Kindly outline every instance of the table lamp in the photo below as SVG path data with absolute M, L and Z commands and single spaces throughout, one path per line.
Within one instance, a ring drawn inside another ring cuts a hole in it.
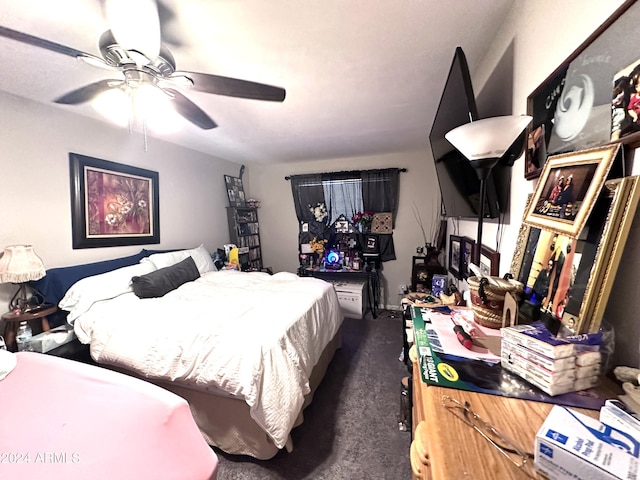
M 26 282 L 37 280 L 45 276 L 45 270 L 43 262 L 40 258 L 34 251 L 31 245 L 13 245 L 5 247 L 3 255 L 0 258 L 0 283 L 12 283 L 20 285 L 18 290 L 12 298 L 9 305 L 10 311 L 24 311 L 28 304 Z
M 486 192 L 486 182 L 494 166 L 500 161 L 505 159 L 505 163 L 512 165 L 511 161 L 506 162 L 506 157 L 514 155 L 510 148 L 517 146 L 525 129 L 532 120 L 531 116 L 498 116 L 471 122 L 455 128 L 445 134 L 445 138 L 468 159 L 475 171 L 480 181 L 480 201 L 478 217 L 477 247 L 473 258 L 474 264 L 479 265 L 482 242 L 482 233 Z M 521 156 L 524 146 L 524 141 L 522 141 L 517 156 Z

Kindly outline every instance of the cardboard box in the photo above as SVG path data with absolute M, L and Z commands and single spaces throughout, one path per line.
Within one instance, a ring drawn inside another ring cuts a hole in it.
M 31 342 L 31 346 L 35 352 L 45 353 L 72 341 L 76 338 L 76 336 L 72 326 L 68 325 L 64 325 L 39 334 L 32 337 Z
M 541 355 L 554 359 L 575 356 L 575 348 L 573 344 L 553 336 L 542 324 L 535 324 L 529 325 L 518 325 L 511 327 L 501 328 L 501 336 L 508 341 L 529 349 Z
M 502 367 L 517 375 L 541 390 L 551 396 L 554 396 L 576 391 L 575 383 L 574 380 L 567 380 L 560 382 L 551 383 L 538 376 L 533 373 L 521 368 L 515 364 L 509 359 L 502 357 L 501 363 Z
M 508 363 L 511 364 L 540 378 L 545 382 L 551 384 L 573 382 L 576 378 L 576 368 L 553 371 L 539 365 L 521 356 L 505 347 L 505 343 L 502 344 L 501 353 L 502 359 Z
M 640 443 L 625 433 L 603 424 L 597 420 L 565 407 L 555 405 L 536 435 L 534 464 L 537 469 L 551 480 L 577 479 L 636 479 L 639 471 L 638 456 L 640 449 Z
M 576 367 L 576 357 L 574 356 L 567 357 L 556 359 L 546 357 L 526 348 L 511 342 L 504 336 L 501 343 L 501 351 L 503 352 L 514 353 L 545 369 L 552 371 L 559 371 L 573 369 Z
M 609 399 L 601 409 L 600 412 L 600 422 L 627 433 L 637 439 L 640 439 L 640 417 L 619 400 Z

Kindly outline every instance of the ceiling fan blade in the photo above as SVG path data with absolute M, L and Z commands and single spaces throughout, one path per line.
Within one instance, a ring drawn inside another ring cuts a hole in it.
M 72 57 L 85 56 L 89 56 L 91 55 L 82 51 L 35 36 L 1 26 L 0 27 L 0 36 L 6 37 L 16 41 L 52 51 L 58 53 Z
M 166 4 L 166 0 L 157 0 L 157 5 L 160 24 L 160 28 L 162 43 L 177 47 L 181 47 L 186 45 L 184 41 L 183 36 L 179 30 L 178 25 L 176 26 L 177 16 L 173 8 Z
M 177 112 L 192 123 L 201 128 L 207 130 L 217 127 L 217 125 L 204 111 L 193 102 L 181 93 L 174 89 L 166 88 L 163 90 L 173 96 L 172 101 Z
M 156 59 L 160 50 L 160 22 L 156 0 L 103 0 L 103 9 L 105 17 L 114 36 L 120 46 L 127 50 L 135 50 L 143 54 L 150 59 Z
M 59 104 L 74 105 L 90 101 L 100 94 L 124 82 L 119 80 L 102 80 L 71 91 L 53 101 Z
M 285 99 L 286 93 L 285 89 L 278 87 L 244 80 L 209 74 L 183 71 L 173 73 L 176 75 L 183 75 L 192 79 L 194 84 L 192 88 L 198 91 L 215 94 L 236 97 L 261 100 L 281 102 Z

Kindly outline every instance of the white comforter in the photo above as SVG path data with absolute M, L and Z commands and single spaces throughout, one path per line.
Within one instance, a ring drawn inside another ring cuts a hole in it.
M 196 281 L 187 283 L 161 298 L 141 299 L 130 293 L 94 303 L 88 311 L 75 320 L 74 329 L 81 342 L 90 343 L 92 355 L 97 362 L 127 367 L 148 378 L 174 381 L 196 388 L 207 390 L 215 387 L 235 396 L 245 399 L 255 420 L 271 437 L 278 448 L 283 448 L 303 403 L 303 396 L 310 392 L 309 377 L 324 348 L 337 332 L 342 321 L 337 296 L 331 284 L 312 278 L 300 278 L 290 273 L 279 273 L 272 276 L 265 273 L 243 273 L 235 271 L 207 272 Z

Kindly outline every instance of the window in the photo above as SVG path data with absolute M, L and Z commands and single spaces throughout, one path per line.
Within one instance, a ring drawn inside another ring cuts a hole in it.
M 329 224 L 332 224 L 342 215 L 350 221 L 355 214 L 364 210 L 363 206 L 362 191 L 362 182 L 360 178 L 351 178 L 353 179 L 335 180 L 323 180 L 322 184 L 327 208 L 330 215 Z

